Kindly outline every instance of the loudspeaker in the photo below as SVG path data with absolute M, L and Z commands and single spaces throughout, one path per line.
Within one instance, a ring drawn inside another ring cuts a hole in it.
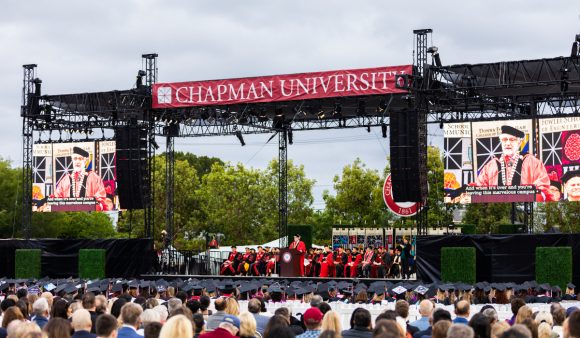
M 134 126 L 125 126 L 117 128 L 116 133 L 116 150 L 117 190 L 119 199 L 120 207 L 127 210 L 142 209 L 150 204 L 150 186 L 148 164 L 147 158 L 148 150 L 147 130 Z
M 426 156 L 426 128 L 422 116 L 416 111 L 390 112 L 390 155 L 392 188 L 394 200 L 398 202 L 420 202 L 425 200 L 427 195 Z

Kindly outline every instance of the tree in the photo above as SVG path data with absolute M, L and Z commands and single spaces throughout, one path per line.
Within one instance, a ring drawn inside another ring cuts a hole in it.
M 315 180 L 307 178 L 303 165 L 295 166 L 292 160 L 288 160 L 287 165 L 287 174 L 288 214 L 288 224 L 306 224 L 313 213 L 312 205 L 314 201 L 312 193 L 312 189 L 315 183 Z M 274 159 L 269 164 L 265 174 L 265 182 L 269 185 L 267 189 L 268 195 L 268 205 L 272 207 L 269 212 L 269 223 L 276 224 L 278 223 L 278 167 L 278 160 Z
M 272 224 L 267 222 L 267 212 L 271 210 L 272 200 L 268 199 L 269 193 L 264 187 L 268 185 L 263 174 L 256 169 L 247 169 L 241 164 L 235 165 L 214 163 L 211 172 L 204 176 L 199 191 L 201 209 L 207 218 L 204 230 L 213 233 L 220 232 L 226 235 L 225 244 L 249 244 L 258 243 L 276 238 L 276 229 Z
M 0 196 L 0 238 L 5 238 L 12 237 L 13 231 L 14 229 L 15 235 L 21 235 L 20 219 L 21 217 L 21 193 L 22 171 L 20 168 L 12 168 L 10 161 L 0 158 L 0 188 L 3 193 Z
M 463 219 L 463 223 L 468 224 L 475 224 L 477 233 L 490 233 L 495 231 L 495 225 L 511 223 L 510 216 L 511 218 L 511 203 L 475 203 L 466 205 L 466 213 Z
M 432 146 L 427 146 L 427 169 L 428 173 L 427 177 L 429 188 L 427 203 L 428 209 L 428 214 L 427 214 L 429 226 L 436 227 L 446 226 L 452 223 L 453 220 L 451 211 L 454 207 L 452 206 L 448 209 L 444 202 L 443 196 L 444 188 L 444 184 L 443 180 L 444 174 L 444 167 L 439 148 Z
M 181 160 L 187 161 L 191 167 L 192 167 L 196 170 L 198 179 L 201 181 L 202 178 L 211 171 L 211 168 L 214 163 L 218 163 L 222 165 L 225 163 L 221 159 L 214 157 L 200 156 L 187 152 L 175 152 L 174 157 L 176 161 Z
M 382 182 L 377 171 L 368 168 L 357 158 L 352 165 L 348 165 L 343 168 L 342 176 L 336 175 L 333 180 L 336 195 L 331 195 L 328 191 L 324 191 L 323 198 L 325 200 L 327 211 L 334 217 L 334 221 L 355 226 L 364 227 L 382 226 L 385 225 L 385 211 L 384 202 L 382 202 Z

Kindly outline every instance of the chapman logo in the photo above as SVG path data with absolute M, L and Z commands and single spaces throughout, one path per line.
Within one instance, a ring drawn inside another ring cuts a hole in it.
M 171 87 L 159 87 L 157 91 L 157 96 L 158 104 L 171 104 L 172 102 L 172 91 Z

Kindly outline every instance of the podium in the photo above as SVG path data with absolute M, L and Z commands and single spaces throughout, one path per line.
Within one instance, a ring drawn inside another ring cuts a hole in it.
M 285 277 L 300 277 L 300 258 L 301 254 L 299 250 L 293 249 L 285 248 L 280 250 L 280 276 Z

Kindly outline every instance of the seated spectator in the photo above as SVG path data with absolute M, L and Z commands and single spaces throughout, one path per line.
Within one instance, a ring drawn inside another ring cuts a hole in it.
M 488 318 L 484 315 L 480 313 L 477 313 L 470 319 L 468 324 L 474 331 L 474 338 L 489 338 L 491 333 L 491 326 Z
M 447 337 L 447 333 L 453 322 L 445 320 L 440 320 L 442 321 L 438 321 L 433 327 L 432 334 L 432 338 L 445 338 Z M 457 324 L 461 324 L 466 325 L 462 323 L 457 323 Z
M 532 334 L 530 330 L 525 326 L 520 324 L 514 324 L 511 328 L 507 330 L 502 334 L 501 338 L 532 338 Z
M 205 323 L 203 314 L 199 313 L 195 313 L 197 314 L 193 314 L 192 321 L 193 321 L 194 333 L 194 338 L 198 338 L 200 334 L 204 333 L 205 331 Z
M 237 317 L 232 315 L 226 314 L 223 318 L 221 322 L 218 326 L 214 331 L 204 333 L 199 336 L 199 338 L 234 338 L 238 334 L 240 327 L 240 321 Z M 166 338 L 170 338 L 169 336 Z
M 161 323 L 157 322 L 151 322 L 144 326 L 144 338 L 158 338 L 163 325 Z
M 473 330 L 470 326 L 462 324 L 452 324 L 449 328 L 447 332 L 447 338 L 474 338 L 474 332 Z
M 48 336 L 48 338 L 71 338 L 72 327 L 70 322 L 66 319 L 55 317 L 56 318 L 51 318 L 43 328 L 43 330 Z
M 511 302 L 511 309 L 513 316 L 507 321 L 510 326 L 512 326 L 516 323 L 516 319 L 518 312 L 521 307 L 525 305 L 525 301 L 521 298 L 513 298 Z
M 376 321 L 376 324 L 372 334 L 373 338 L 403 338 L 405 337 L 402 333 L 399 326 L 395 320 L 389 319 L 380 319 Z
M 208 318 L 206 324 L 206 331 L 209 332 L 215 330 L 219 325 L 222 321 L 226 314 L 224 310 L 225 310 L 227 303 L 226 304 L 226 299 L 222 297 L 220 297 L 214 301 L 214 305 L 216 312 L 210 316 Z
M 144 335 L 144 327 L 148 324 L 154 322 L 161 322 L 161 315 L 156 311 L 152 309 L 146 309 L 141 315 L 141 328 L 137 330 L 137 334 Z
M 121 313 L 120 317 L 122 324 L 118 331 L 117 338 L 128 338 L 143 337 L 137 333 L 141 323 L 140 317 L 143 311 L 141 306 L 134 303 L 126 303 L 121 309 Z
M 74 330 L 74 335 L 73 333 L 72 338 L 96 338 L 96 334 L 91 334 L 90 331 L 92 326 L 91 317 L 89 311 L 85 309 L 77 309 L 72 315 L 72 319 L 71 323 Z
M 336 337 L 339 338 L 341 337 L 342 328 L 340 316 L 336 311 L 331 310 L 325 313 L 321 324 L 321 331 L 332 331 L 334 332 Z
M 432 334 L 432 326 L 436 324 L 439 321 L 444 320 L 451 321 L 451 314 L 447 311 L 443 309 L 439 308 L 432 312 L 432 317 L 431 315 L 430 322 L 431 326 L 429 326 L 426 330 L 420 331 L 419 331 L 413 335 L 413 338 L 420 338 L 424 336 L 431 336 Z
M 303 315 L 303 322 L 306 327 L 306 331 L 296 338 L 317 338 L 320 334 L 321 330 L 321 325 L 323 317 L 322 313 L 319 309 L 315 307 L 310 307 L 312 308 L 307 309 Z
M 192 336 L 193 328 L 191 322 L 185 316 L 181 315 L 177 315 L 170 318 L 163 326 L 159 334 L 159 338 L 189 338 Z
M 470 305 L 467 301 L 463 300 L 461 300 L 455 304 L 455 311 L 456 317 L 453 321 L 453 324 L 466 324 L 469 322 L 470 310 Z
M 256 321 L 254 317 L 251 313 L 247 312 L 242 312 L 239 317 L 240 323 L 239 337 L 244 338 L 257 338 L 257 330 Z
M 421 316 L 421 318 L 415 321 L 410 323 L 410 325 L 416 327 L 419 331 L 423 331 L 428 329 L 430 325 L 429 320 L 432 314 L 434 306 L 432 302 L 429 300 L 424 300 L 420 302 L 419 307 L 419 312 Z
M 97 337 L 102 338 L 113 338 L 117 337 L 117 330 L 118 332 L 117 325 L 118 323 L 116 318 L 108 314 L 99 315 L 96 321 L 95 326 Z
M 67 319 L 72 315 L 72 311 L 69 315 L 69 308 L 70 310 L 69 304 L 66 300 L 62 299 L 58 299 L 53 302 L 53 305 L 50 314 L 50 318 L 54 318 L 58 317 L 59 318 Z
M 353 313 L 350 320 L 351 328 L 342 332 L 343 338 L 368 338 L 372 337 L 372 328 L 371 315 L 369 311 L 363 308 L 356 308 Z
M 566 311 L 564 308 L 560 307 L 560 308 L 554 310 L 552 314 L 554 324 L 552 328 L 553 332 L 559 335 L 560 338 L 564 338 L 563 331 L 563 325 L 564 321 L 566 318 Z
M 487 317 L 490 322 L 490 326 L 491 324 L 493 326 L 498 320 L 498 315 L 496 310 L 492 307 L 493 308 L 488 308 L 481 312 L 483 315 Z
M 502 334 L 510 328 L 510 326 L 507 322 L 501 321 L 499 321 L 492 325 L 491 330 L 491 338 L 500 338 Z
M 533 312 L 532 312 L 531 308 L 525 305 L 521 306 L 523 307 L 520 307 L 517 313 L 515 323 L 518 324 L 524 323 L 522 322 L 527 319 L 532 319 Z
M 278 338 L 272 332 L 278 327 L 289 327 L 290 323 L 288 318 L 286 316 L 276 314 L 276 315 L 272 316 L 268 322 L 264 331 L 263 338 L 271 337 L 274 338 Z
M 248 310 L 254 317 L 256 321 L 257 327 L 257 331 L 262 335 L 270 317 L 265 316 L 260 314 L 261 307 L 261 303 L 258 299 L 254 298 L 255 299 L 251 299 L 248 303 Z
M 7 329 L 9 324 L 13 321 L 16 320 L 22 321 L 26 320 L 19 308 L 15 306 L 12 306 L 7 309 L 4 312 L 2 320 L 2 327 Z

